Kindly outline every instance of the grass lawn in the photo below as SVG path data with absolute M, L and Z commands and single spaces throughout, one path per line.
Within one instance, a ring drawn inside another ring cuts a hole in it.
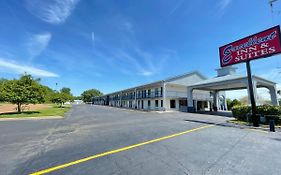
M 241 121 L 236 119 L 232 120 L 229 120 L 228 122 L 240 125 L 249 125 L 247 126 L 251 125 L 250 126 L 254 125 L 250 122 Z M 262 128 L 266 127 L 269 127 L 269 124 L 264 124 L 260 123 L 260 127 L 264 127 Z M 276 123 L 275 127 L 280 128 L 281 128 L 281 125 L 277 125 Z
M 51 116 L 62 116 L 71 109 L 71 106 L 65 106 L 62 108 L 60 108 L 56 105 L 52 105 L 49 107 L 44 109 L 40 109 L 35 111 L 25 111 L 21 113 L 19 113 L 13 112 L 0 114 L 0 118 L 17 118 L 30 117 L 34 117 Z
M 238 120 L 236 119 L 227 121 L 228 122 L 236 124 L 245 125 L 252 125 L 252 123 L 247 122 Z

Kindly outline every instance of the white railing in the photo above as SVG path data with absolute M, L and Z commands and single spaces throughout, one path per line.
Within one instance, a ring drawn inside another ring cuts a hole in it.
M 169 91 L 166 91 L 166 97 L 176 97 L 183 98 L 187 98 L 187 92 L 170 91 Z M 212 99 L 208 93 L 193 93 L 193 99 L 198 100 L 212 100 Z

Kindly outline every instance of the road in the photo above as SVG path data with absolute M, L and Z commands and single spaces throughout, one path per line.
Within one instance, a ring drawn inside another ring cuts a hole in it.
M 50 171 L 45 174 L 75 174 L 95 174 L 99 175 L 124 174 L 142 175 L 159 174 L 163 175 L 198 174 L 281 174 L 281 134 L 240 128 L 229 126 L 224 123 L 230 118 L 209 115 L 173 112 L 160 113 L 156 112 L 144 112 L 99 106 L 83 105 L 74 105 L 72 110 L 62 119 L 15 121 L 0 121 L 0 174 L 9 175 L 40 173 L 44 170 Z

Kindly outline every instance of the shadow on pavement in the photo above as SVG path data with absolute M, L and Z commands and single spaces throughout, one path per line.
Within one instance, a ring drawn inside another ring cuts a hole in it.
M 232 114 L 232 112 L 230 111 L 198 111 L 195 113 L 203 114 L 214 115 L 226 117 L 233 117 Z
M 217 123 L 208 121 L 192 120 L 186 119 L 183 121 L 192 122 L 206 124 L 214 125 L 218 126 L 229 127 L 233 127 L 243 129 L 251 127 L 250 125 L 239 125 L 232 123 L 225 122 L 223 123 Z

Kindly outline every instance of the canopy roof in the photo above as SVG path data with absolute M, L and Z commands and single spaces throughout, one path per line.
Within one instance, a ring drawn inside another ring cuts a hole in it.
M 212 91 L 216 90 L 220 91 L 229 90 L 234 90 L 243 89 L 247 88 L 247 76 L 237 75 L 233 74 L 235 75 L 228 75 L 220 77 L 216 77 L 211 79 L 204 80 L 197 83 L 191 85 L 189 88 L 195 89 Z M 256 76 L 252 76 L 253 81 L 256 81 L 257 84 L 255 85 L 258 87 L 265 87 L 274 86 L 277 84 L 276 83 L 260 77 Z

